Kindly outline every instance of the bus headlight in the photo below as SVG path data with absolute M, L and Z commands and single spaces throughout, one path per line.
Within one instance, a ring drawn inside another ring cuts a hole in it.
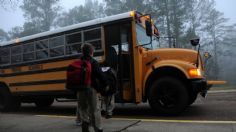
M 202 75 L 201 70 L 199 69 L 193 68 L 195 69 L 189 69 L 189 71 L 188 71 L 190 76 L 193 77 L 201 77 Z

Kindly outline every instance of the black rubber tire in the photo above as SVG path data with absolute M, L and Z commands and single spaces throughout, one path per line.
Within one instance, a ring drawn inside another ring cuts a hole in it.
M 12 96 L 9 90 L 5 87 L 0 87 L 0 111 L 2 112 L 17 111 L 20 107 L 21 106 L 21 102 L 20 102 L 19 98 Z
M 188 105 L 192 105 L 195 101 L 197 99 L 198 93 L 190 93 L 189 96 L 189 100 Z
M 11 111 L 18 111 L 19 110 L 21 106 L 21 102 L 19 97 L 14 97 L 13 95 L 12 100 L 11 107 Z
M 54 100 L 54 98 L 48 97 L 44 98 L 40 98 L 35 101 L 35 105 L 39 108 L 45 108 L 49 107 L 53 104 Z
M 187 106 L 188 106 L 189 98 L 188 92 L 183 82 L 173 77 L 167 77 L 169 76 L 165 77 L 162 77 L 153 82 L 152 86 L 150 88 L 148 95 L 148 100 L 150 105 L 153 110 L 159 114 L 170 115 L 175 115 L 179 114 L 184 111 Z

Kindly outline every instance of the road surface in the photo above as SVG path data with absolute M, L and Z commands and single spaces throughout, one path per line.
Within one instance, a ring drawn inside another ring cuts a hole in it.
M 179 116 L 169 117 L 159 115 L 154 112 L 149 108 L 148 104 L 141 104 L 137 105 L 131 104 L 117 104 L 114 113 L 114 117 L 111 119 L 103 119 L 104 129 L 105 132 L 110 132 L 122 130 L 120 131 L 125 132 L 192 132 L 236 132 L 236 92 L 232 91 L 228 92 L 221 91 L 219 92 L 210 93 L 206 99 L 199 97 L 196 102 L 180 115 Z M 81 127 L 75 126 L 75 111 L 76 103 L 61 103 L 55 102 L 51 108 L 42 109 L 38 109 L 32 104 L 23 104 L 23 106 L 18 112 L 6 113 L 0 113 L 0 132 L 77 132 L 81 131 Z

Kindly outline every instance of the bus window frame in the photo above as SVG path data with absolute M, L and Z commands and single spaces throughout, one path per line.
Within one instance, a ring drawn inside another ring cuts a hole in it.
M 8 63 L 2 64 L 0 62 L 0 66 L 10 65 L 11 63 L 11 52 L 10 54 L 11 50 L 9 46 L 6 47 L 2 46 L 1 47 L 0 46 L 1 50 L 8 49 L 9 51 L 8 50 L 9 54 L 8 55 L 0 56 L 1 58 L 4 57 L 8 57 L 8 61 L 9 59 Z
M 35 51 L 46 50 L 44 49 L 49 49 L 49 45 L 48 44 L 49 44 L 49 40 L 47 39 L 43 39 L 41 40 L 35 41 Z M 47 40 L 47 44 L 47 48 L 37 50 L 36 42 L 43 41 L 44 41 Z
M 50 55 L 49 57 L 49 38 L 45 39 L 43 39 L 41 40 L 35 41 L 35 61 L 40 61 L 44 60 L 49 59 Z M 45 41 L 46 39 L 47 43 L 46 46 L 47 44 L 47 48 L 37 50 L 36 43 L 40 41 Z M 37 55 L 36 57 L 37 53 L 37 52 L 41 52 L 42 51 L 47 51 L 48 55 L 47 58 L 39 59 L 37 59 Z
M 98 26 L 100 27 L 97 27 L 85 30 L 82 30 L 83 34 L 82 37 L 82 41 L 85 42 L 92 40 L 96 40 L 95 39 L 85 40 L 85 32 L 88 32 L 94 30 L 100 29 L 100 33 L 101 31 L 100 35 L 101 33 L 100 40 L 102 36 L 102 26 Z M 96 39 L 98 39 L 97 37 Z
M 0 47 L 2 48 L 0 49 L 9 48 L 10 52 L 9 57 L 10 60 L 9 63 L 5 64 L 1 64 L 1 66 L 24 65 L 29 65 L 26 63 L 37 63 L 41 61 L 45 61 L 49 60 L 58 59 L 66 57 L 70 57 L 77 56 L 82 53 L 77 52 L 77 54 L 66 54 L 66 47 L 69 45 L 71 46 L 76 44 L 77 43 L 72 44 L 67 44 L 66 41 L 66 36 L 69 35 L 79 33 L 81 33 L 81 43 L 79 43 L 77 44 L 88 43 L 93 42 L 100 41 L 100 47 L 102 48 L 96 49 L 95 48 L 95 52 L 101 52 L 105 50 L 106 49 L 103 49 L 102 29 L 103 25 L 99 25 L 99 26 L 91 28 L 92 27 L 84 28 L 78 28 L 77 32 L 71 32 L 67 34 L 68 33 L 64 32 L 60 33 L 60 35 L 56 36 L 56 34 L 53 35 L 53 37 L 49 35 L 50 36 L 46 36 L 42 38 L 44 39 L 38 38 L 18 43 L 14 43 L 4 46 Z M 34 60 L 27 61 L 23 61 L 23 54 L 24 54 L 23 50 L 23 46 L 31 43 L 34 44 Z M 22 51 L 19 55 L 21 56 L 21 62 L 12 63 L 11 58 L 12 55 L 11 52 L 12 47 L 16 47 L 14 46 L 20 46 Z M 84 33 L 88 31 L 97 30 L 95 29 L 99 29 L 100 31 L 100 38 L 88 40 L 89 41 L 85 41 L 84 37 Z M 56 38 L 59 37 L 63 37 L 64 41 L 62 45 L 56 46 L 51 48 L 50 45 L 50 39 Z M 63 55 L 52 57 L 50 55 L 50 49 L 58 48 L 62 47 L 63 47 Z M 36 53 L 40 51 L 44 51 L 45 49 L 48 53 L 48 58 L 38 59 L 37 60 Z M 41 49 L 37 49 L 36 44 L 41 41 L 47 41 L 47 48 Z
M 83 37 L 82 35 L 82 31 L 80 31 L 76 32 L 67 34 L 65 34 L 65 44 L 68 45 L 73 45 L 78 43 L 82 43 L 82 38 L 83 40 L 82 36 Z M 81 41 L 79 42 L 71 43 L 67 43 L 66 39 L 67 41 L 66 37 L 71 35 L 75 35 L 73 34 L 80 34 L 81 38 Z
M 48 39 L 49 53 L 49 57 L 47 58 L 51 58 L 65 56 L 65 34 L 62 35 L 57 36 L 49 38 Z M 63 38 L 63 44 L 62 44 L 55 46 L 51 47 L 50 42 L 50 40 L 57 38 L 58 38 L 61 37 Z M 51 56 L 51 50 L 55 49 L 59 49 L 57 48 L 63 48 L 63 55 L 61 55 Z
M 78 55 L 79 53 L 77 49 L 77 53 L 73 53 L 75 54 L 71 53 L 72 54 L 67 53 L 67 47 L 71 47 L 75 45 L 80 45 L 81 46 L 83 42 L 83 29 L 82 31 L 78 31 L 73 33 L 65 34 L 65 56 L 67 56 Z M 75 34 L 80 34 L 81 37 L 81 41 L 79 42 L 71 43 L 67 43 L 67 38 L 66 40 L 67 36 L 74 35 Z
M 83 30 L 82 38 L 82 42 L 85 43 L 91 43 L 92 45 L 91 41 L 92 42 L 100 41 L 101 43 L 100 44 L 101 48 L 97 49 L 96 49 L 97 48 L 93 45 L 95 49 L 96 52 L 97 51 L 102 51 L 102 47 L 103 49 L 102 44 L 102 26 L 98 26 L 100 27 L 90 28 L 92 29 Z M 97 30 L 98 28 L 100 31 L 100 37 L 99 38 L 93 39 L 85 40 L 85 33 L 93 30 Z
M 49 42 L 48 41 L 49 49 L 57 48 L 62 46 L 65 45 L 65 34 L 61 35 L 48 38 L 48 40 Z M 62 45 L 58 45 L 53 47 L 50 46 L 50 40 L 53 39 L 57 38 L 62 37 L 63 35 L 64 41 Z
M 48 37 L 48 42 L 49 48 L 48 46 L 49 50 L 49 54 L 48 58 L 51 59 L 49 58 L 59 57 L 65 56 L 65 34 L 57 36 L 49 38 Z M 57 46 L 51 47 L 50 42 L 51 39 L 59 38 L 60 37 L 64 38 L 63 39 L 63 44 Z M 55 56 L 52 57 L 51 54 L 51 50 L 59 48 L 60 48 L 63 47 L 63 55 L 59 55 Z
M 23 48 L 22 44 L 17 44 L 19 45 L 14 45 L 10 47 L 10 63 L 11 65 L 18 64 L 23 62 Z M 12 60 L 12 56 L 15 56 L 13 57 L 20 55 L 21 59 L 20 62 L 14 62 L 13 64 Z M 13 54 L 12 53 L 12 48 L 14 48 L 17 47 L 21 48 L 21 53 Z
M 33 41 L 28 43 L 22 44 L 22 62 L 28 62 L 32 61 L 36 59 L 36 43 L 35 45 L 36 41 Z M 34 59 L 32 60 L 28 60 L 24 61 L 24 56 L 25 54 L 29 54 L 32 53 L 34 54 Z M 30 51 L 24 52 L 24 46 L 28 46 L 26 45 L 33 45 L 33 51 Z

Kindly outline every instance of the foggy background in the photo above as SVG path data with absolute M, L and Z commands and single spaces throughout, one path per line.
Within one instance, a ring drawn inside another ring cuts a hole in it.
M 132 10 L 136 10 L 143 13 L 151 14 L 154 20 L 156 25 L 159 29 L 161 36 L 168 36 L 174 38 L 177 47 L 186 48 L 192 48 L 189 42 L 189 39 L 194 38 L 200 38 L 201 48 L 201 53 L 209 52 L 212 56 L 207 63 L 207 69 L 208 79 L 225 80 L 229 83 L 223 87 L 232 88 L 236 88 L 236 53 L 234 52 L 236 49 L 236 8 L 235 10 L 236 0 L 98 0 L 20 0 L 0 0 L 0 43 L 5 41 L 38 33 L 86 21 L 93 19 L 107 16 L 125 12 Z M 162 44 L 167 46 L 172 45 L 174 41 L 172 39 Z

